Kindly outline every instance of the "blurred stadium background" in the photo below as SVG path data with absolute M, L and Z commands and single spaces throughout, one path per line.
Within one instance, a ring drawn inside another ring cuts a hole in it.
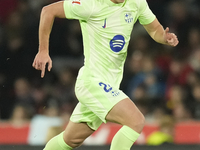
M 40 72 L 33 69 L 32 64 L 34 57 L 38 50 L 38 29 L 40 13 L 42 7 L 58 0 L 0 0 L 0 150 L 22 149 L 37 150 L 42 149 L 44 144 L 53 136 L 62 131 L 66 125 L 73 110 L 77 102 L 74 92 L 74 85 L 78 70 L 83 64 L 83 56 L 82 37 L 79 24 L 77 20 L 56 19 L 52 31 L 50 41 L 50 52 L 53 62 L 53 68 L 51 72 L 47 72 L 44 79 L 40 79 Z M 125 66 L 124 78 L 121 85 L 121 89 L 131 98 L 146 117 L 146 127 L 132 149 L 149 150 L 153 149 L 194 150 L 200 149 L 200 43 L 200 0 L 147 0 L 150 7 L 164 27 L 169 27 L 171 31 L 176 33 L 180 42 L 178 46 L 174 48 L 158 44 L 151 39 L 142 26 L 136 23 L 129 46 L 127 59 Z M 103 125 L 90 137 L 85 142 L 83 147 L 79 148 L 80 150 L 91 149 L 99 150 L 108 148 L 112 138 L 121 126 L 109 123 Z M 162 145 L 157 147 L 151 145 Z

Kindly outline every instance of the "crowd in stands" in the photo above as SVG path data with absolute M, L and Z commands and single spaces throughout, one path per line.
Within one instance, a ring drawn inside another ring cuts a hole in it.
M 15 126 L 19 126 L 38 119 L 44 121 L 43 117 L 59 119 L 51 122 L 59 124 L 62 122 L 66 123 L 78 101 L 74 92 L 74 87 L 77 74 L 79 69 L 83 64 L 83 49 L 81 31 L 78 20 L 58 19 L 55 20 L 50 39 L 50 55 L 53 61 L 53 67 L 51 72 L 47 72 L 43 79 L 40 78 L 40 72 L 34 69 L 32 65 L 33 60 L 38 50 L 38 30 L 40 14 L 42 7 L 57 0 L 1 0 L 0 3 L 0 122 L 9 122 Z M 197 121 L 200 120 L 200 21 L 200 0 L 147 0 L 151 9 L 154 12 L 164 28 L 169 27 L 171 31 L 176 33 L 180 42 L 177 47 L 171 47 L 159 44 L 153 41 L 141 25 L 137 22 L 134 28 L 129 46 L 127 58 L 125 65 L 124 77 L 121 84 L 121 88 L 135 103 L 145 116 L 147 123 L 155 123 L 165 115 L 169 115 L 177 122 Z

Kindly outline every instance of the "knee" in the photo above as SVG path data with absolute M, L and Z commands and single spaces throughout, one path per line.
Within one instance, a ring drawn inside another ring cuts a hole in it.
M 145 125 L 145 118 L 143 114 L 141 114 L 140 119 L 141 120 L 137 123 L 139 127 L 140 125 L 141 129 L 142 130 Z
M 145 125 L 145 118 L 143 114 L 141 114 L 136 118 L 138 119 L 132 119 L 132 121 L 130 122 L 132 122 L 130 127 L 134 130 L 139 133 L 141 133 Z
M 82 139 L 72 139 L 68 141 L 65 141 L 69 146 L 73 148 L 77 148 L 77 147 L 81 146 L 84 140 Z

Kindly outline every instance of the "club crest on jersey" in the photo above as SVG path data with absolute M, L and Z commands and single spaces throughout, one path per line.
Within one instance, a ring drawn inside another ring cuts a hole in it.
M 111 92 L 112 96 L 117 96 L 121 93 L 120 92 L 116 90 Z
M 73 0 L 72 3 L 72 4 L 76 4 L 81 5 L 81 0 Z
M 133 18 L 132 13 L 128 12 L 126 13 L 125 14 L 125 20 L 127 23 L 131 23 L 133 20 Z

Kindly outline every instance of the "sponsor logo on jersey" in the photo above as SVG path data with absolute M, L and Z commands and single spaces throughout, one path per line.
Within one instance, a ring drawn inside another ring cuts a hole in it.
M 73 0 L 72 3 L 72 4 L 76 4 L 81 5 L 81 0 Z
M 125 38 L 121 35 L 117 35 L 113 37 L 114 38 L 110 40 L 110 47 L 112 51 L 117 52 L 121 51 L 123 48 L 125 44 Z
M 133 20 L 133 18 L 132 13 L 128 12 L 129 13 L 125 13 L 125 20 L 127 23 L 131 23 Z

